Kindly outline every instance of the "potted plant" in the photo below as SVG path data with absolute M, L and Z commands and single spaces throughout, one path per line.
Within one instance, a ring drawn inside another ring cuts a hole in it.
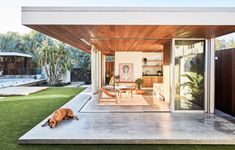
M 193 73 L 187 73 L 189 74 L 184 74 L 180 76 L 184 77 L 188 79 L 188 81 L 180 85 L 181 86 L 184 88 L 187 87 L 190 89 L 186 94 L 190 94 L 192 97 L 192 102 L 198 105 L 202 105 L 203 101 L 202 98 L 203 100 L 204 84 L 204 79 L 202 75 L 201 74 Z
M 138 90 L 140 90 L 143 83 L 143 79 L 139 78 L 135 80 L 136 85 L 137 83 Z

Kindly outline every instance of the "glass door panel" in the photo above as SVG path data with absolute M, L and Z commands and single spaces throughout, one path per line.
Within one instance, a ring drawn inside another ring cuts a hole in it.
M 175 40 L 174 51 L 174 86 L 175 92 L 174 90 L 175 103 L 174 101 L 175 106 L 175 110 L 204 110 L 204 85 L 205 63 L 205 40 Z

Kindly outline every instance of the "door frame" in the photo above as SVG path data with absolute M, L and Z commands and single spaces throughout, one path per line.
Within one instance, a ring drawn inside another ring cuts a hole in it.
M 208 82 L 208 77 L 209 71 L 208 67 L 210 60 L 208 56 L 208 43 L 207 39 L 203 38 L 172 38 L 171 45 L 171 55 L 170 72 L 170 110 L 171 112 L 175 112 L 192 113 L 190 112 L 197 113 L 195 112 L 201 113 L 208 112 Z M 205 62 L 204 66 L 205 70 L 204 75 L 204 110 L 175 110 L 175 93 L 174 95 L 175 89 L 175 69 L 175 58 L 174 60 L 175 52 L 175 41 L 178 40 L 204 40 L 205 42 L 204 48 L 205 54 L 205 58 L 204 62 Z

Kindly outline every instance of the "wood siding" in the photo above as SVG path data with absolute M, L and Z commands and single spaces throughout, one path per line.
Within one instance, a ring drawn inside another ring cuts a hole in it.
M 227 49 L 229 50 L 224 50 L 216 51 L 215 55 L 217 58 L 217 60 L 215 60 L 215 108 L 231 115 L 235 116 L 235 49 Z
M 106 70 L 106 73 L 108 73 L 112 76 L 114 72 L 114 62 L 106 62 L 106 68 L 105 66 Z

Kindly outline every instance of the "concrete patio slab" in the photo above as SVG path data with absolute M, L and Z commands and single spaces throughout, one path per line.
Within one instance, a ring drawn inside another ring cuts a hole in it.
M 31 87 L 20 86 L 18 87 L 13 87 L 1 88 L 0 91 L 0 96 L 24 96 L 35 93 L 48 89 L 48 87 L 35 87 L 35 86 L 33 87 L 29 86 Z
M 47 127 L 42 128 L 41 126 L 48 118 L 44 120 L 20 138 L 18 142 L 21 144 L 235 144 L 235 124 L 231 123 L 231 122 L 216 115 L 201 113 L 153 113 L 149 112 L 141 113 L 126 113 L 84 112 L 81 111 L 90 100 L 91 96 L 90 88 L 89 88 L 82 92 L 62 107 L 69 107 L 75 111 L 80 119 L 79 121 L 75 120 L 68 120 L 61 123 L 55 128 L 51 129 Z
M 235 125 L 232 123 L 222 118 L 216 116 L 205 114 L 199 114 L 201 113 L 193 114 L 189 113 L 185 114 L 155 113 L 79 113 L 78 115 L 80 119 L 79 121 L 74 120 L 70 120 L 62 123 L 52 130 L 48 127 L 42 128 L 41 123 L 19 139 L 19 143 L 24 144 L 235 144 Z
M 69 102 L 62 106 L 62 108 L 69 108 L 73 110 L 75 112 L 80 112 L 82 109 L 92 97 L 91 91 L 91 87 L 89 85 L 86 89 L 76 96 L 71 100 Z

